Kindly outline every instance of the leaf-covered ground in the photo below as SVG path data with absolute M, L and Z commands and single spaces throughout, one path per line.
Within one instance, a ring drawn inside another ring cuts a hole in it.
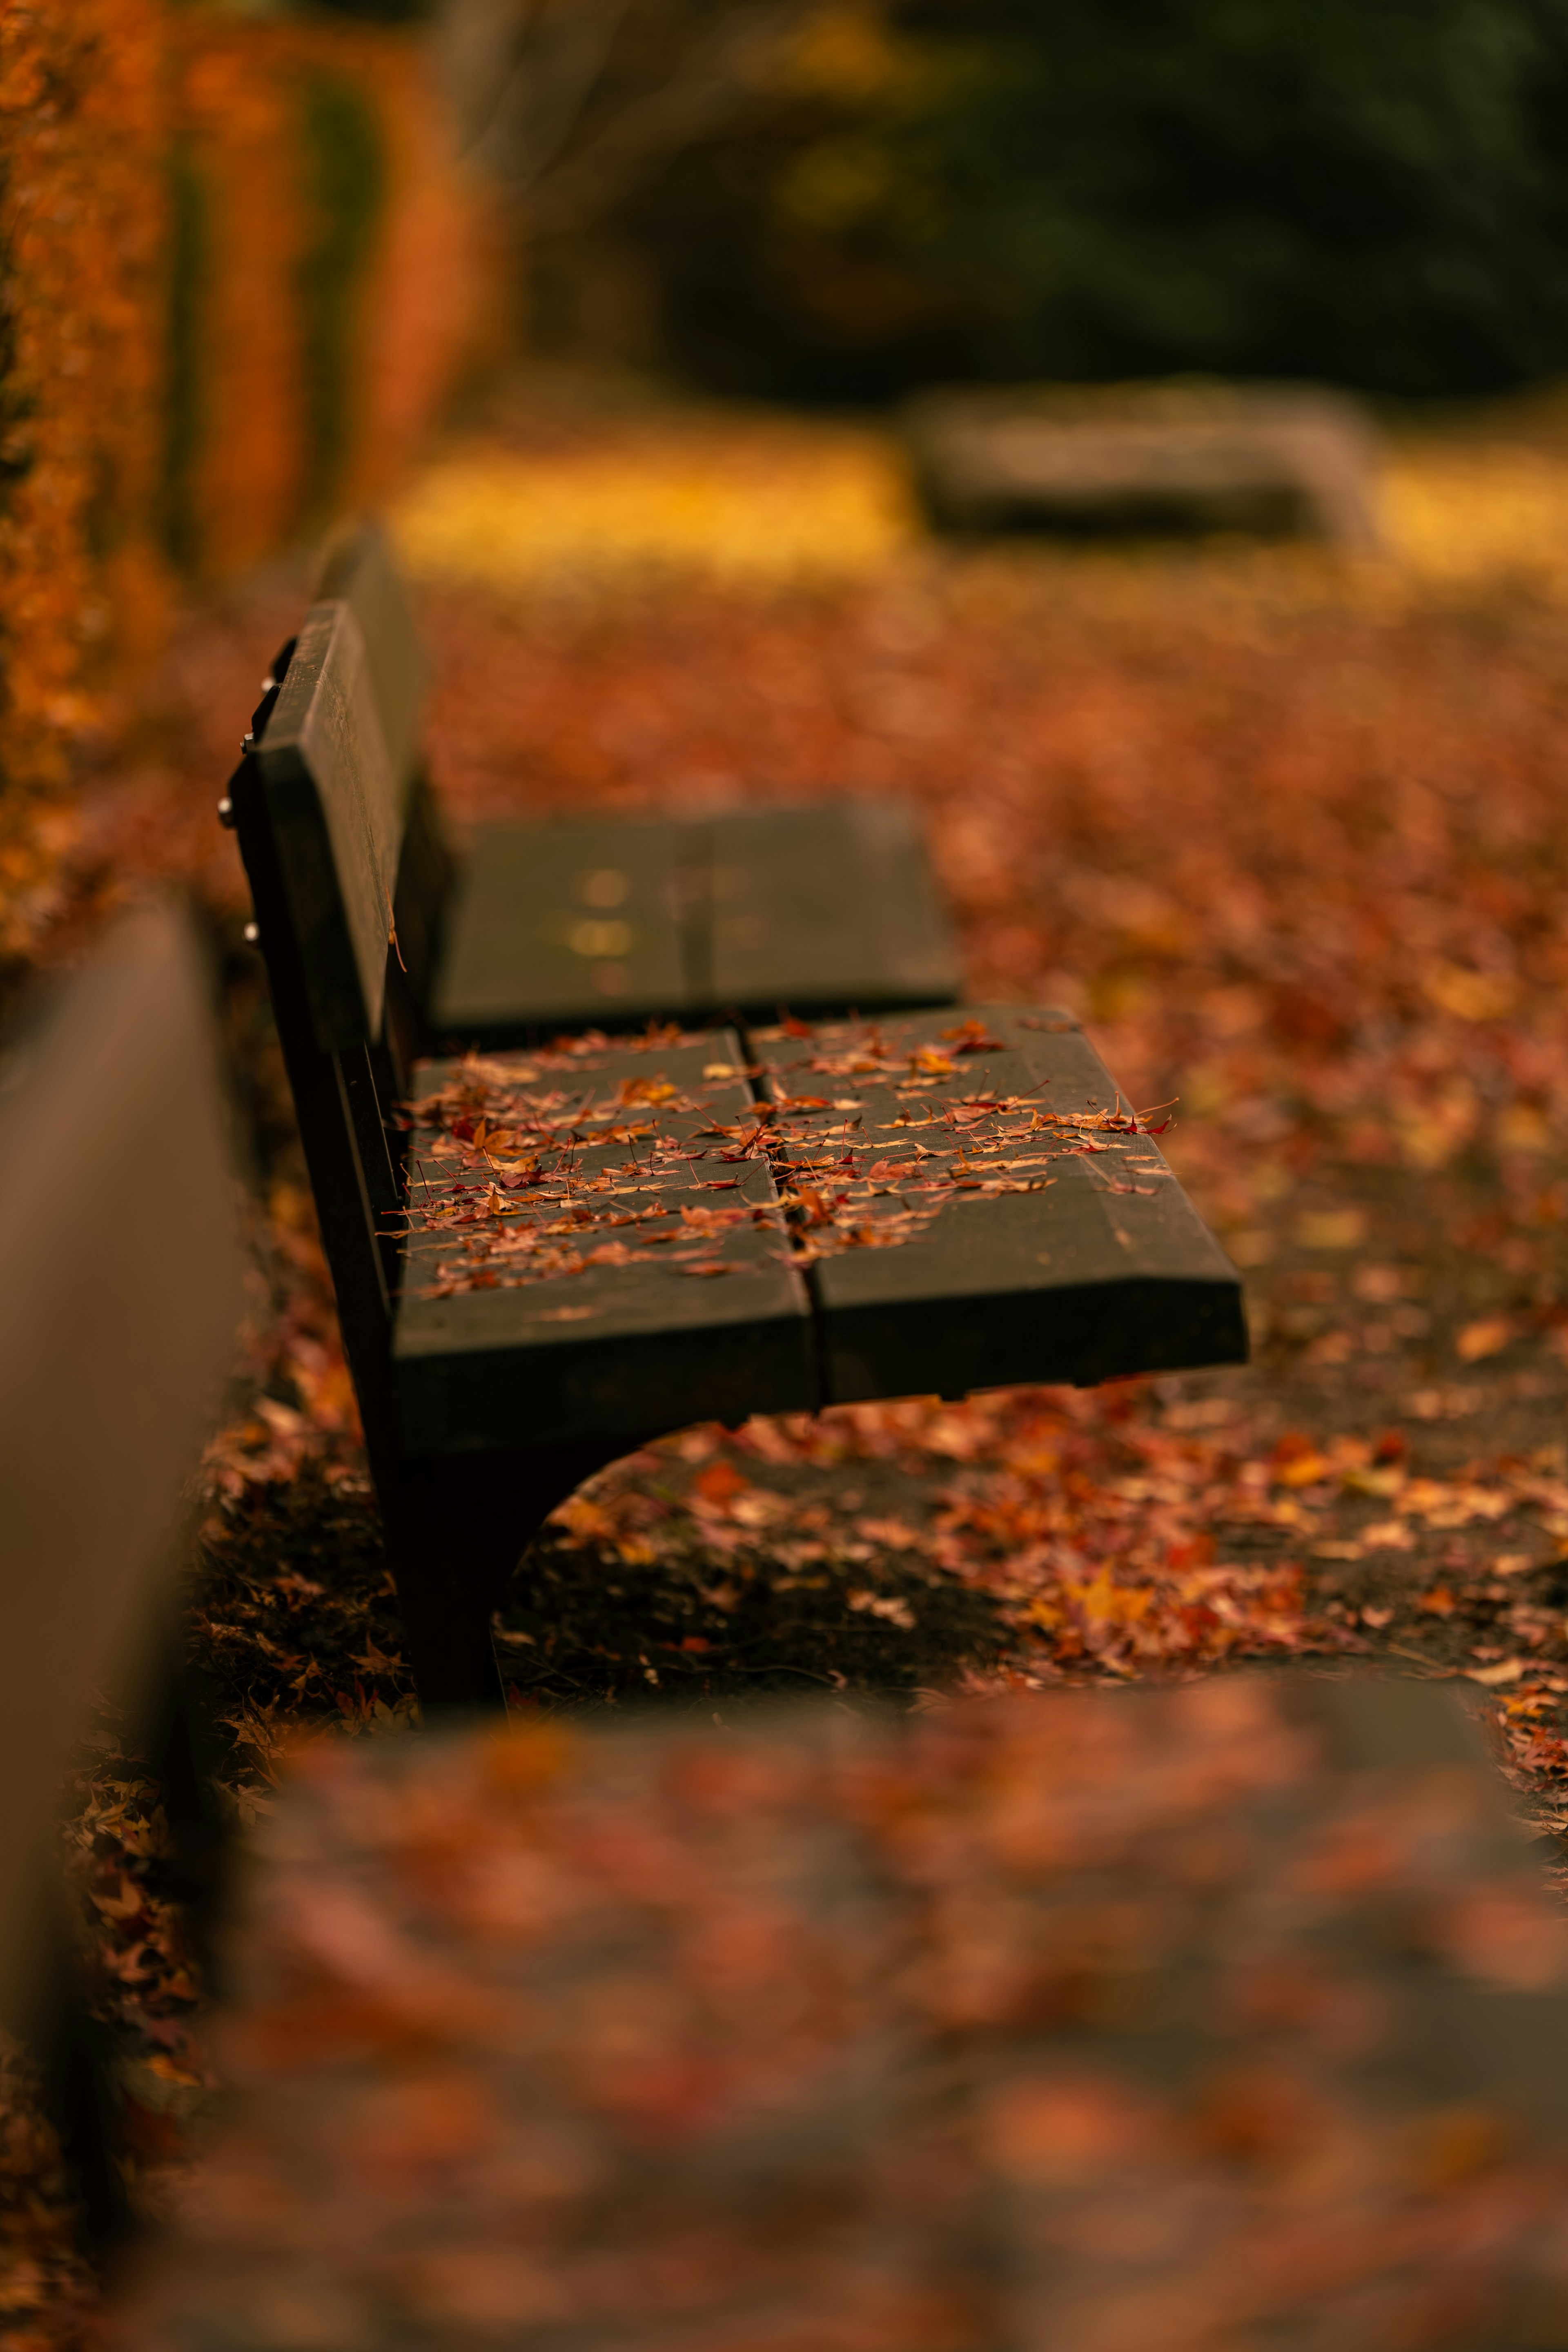
M 1122 1678 L 1309 1654 L 1459 1677 L 1494 1706 L 1524 1798 L 1550 1836 L 1568 1811 L 1568 842 L 1560 782 L 1568 723 L 1568 472 L 1549 412 L 1402 449 L 1386 486 L 1391 551 L 1373 562 L 1236 546 L 1091 553 L 937 549 L 919 535 L 890 454 L 876 437 L 749 418 L 605 414 L 575 424 L 518 408 L 433 468 L 398 518 L 437 657 L 432 763 L 454 824 L 504 809 L 714 805 L 753 795 L 897 789 L 917 799 L 963 929 L 974 995 L 1064 1003 L 1079 1012 L 1131 1101 L 1177 1104 L 1169 1155 L 1247 1274 L 1256 1361 L 1234 1374 L 845 1410 L 807 1421 L 686 1432 L 619 1465 L 565 1507 L 516 1582 L 503 1636 L 517 1705 L 535 1711 L 795 1688 L 861 1691 Z M 256 1297 L 235 1421 L 213 1447 L 191 1644 L 242 1811 L 264 1805 L 279 1748 L 303 1725 L 397 1732 L 413 1714 L 323 1270 L 231 846 L 211 812 L 267 657 L 297 611 L 302 582 L 285 575 L 190 617 L 139 737 L 89 778 L 55 940 L 61 955 L 137 875 L 174 870 L 197 882 L 218 915 L 255 1190 Z M 161 1871 L 155 1792 L 110 1731 L 84 1767 L 75 1830 L 104 2012 L 117 2032 L 148 2166 L 169 2157 L 202 2090 L 189 1956 Z M 79 2288 L 23 2105 L 0 2155 L 11 2184 L 0 2305 L 17 2345 L 77 2341 Z

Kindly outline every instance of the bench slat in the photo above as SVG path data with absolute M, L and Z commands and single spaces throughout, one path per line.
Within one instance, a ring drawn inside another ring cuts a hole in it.
M 491 1102 L 506 1099 L 509 1073 L 539 1074 L 540 1088 L 581 1101 L 584 1110 L 614 1103 L 621 1090 L 676 1088 L 671 1101 L 621 1109 L 617 1118 L 691 1147 L 692 1160 L 649 1163 L 653 1136 L 599 1145 L 586 1119 L 572 1168 L 596 1222 L 584 1232 L 584 1253 L 608 1246 L 622 1261 L 519 1283 L 505 1237 L 566 1223 L 572 1212 L 558 1202 L 540 1208 L 500 1192 L 515 1214 L 449 1231 L 412 1232 L 393 1343 L 403 1444 L 411 1457 L 597 1435 L 632 1438 L 705 1419 L 815 1408 L 817 1398 L 808 1296 L 779 1222 L 777 1194 L 766 1160 L 723 1161 L 704 1158 L 704 1133 L 719 1123 L 745 1128 L 752 1108 L 739 1038 L 726 1030 L 674 1047 L 582 1055 L 564 1072 L 520 1058 L 492 1065 Z M 444 1176 L 489 1184 L 489 1168 L 439 1156 L 439 1129 L 427 1118 L 410 1139 L 411 1199 L 416 1217 Z M 461 1065 L 423 1064 L 417 1080 L 426 1097 L 454 1082 Z M 485 1279 L 496 1268 L 502 1285 L 431 1296 L 448 1280 Z M 739 1209 L 758 1209 L 767 1222 L 714 1224 Z M 533 1156 L 525 1149 L 490 1162 L 499 1171 Z M 493 1258 L 468 1255 L 464 1244 L 474 1233 Z
M 421 740 L 428 667 L 409 597 L 384 531 L 363 523 L 334 541 L 321 570 L 320 595 L 351 616 L 355 727 L 373 715 L 381 750 L 367 761 L 369 832 L 377 844 L 377 877 L 369 905 L 379 923 L 389 853 L 404 961 L 432 1042 L 504 1046 L 553 1026 L 637 1024 L 655 1013 L 699 1019 L 793 1010 L 848 1010 L 951 1001 L 962 987 L 956 943 L 934 884 L 915 812 L 898 798 L 865 796 L 655 821 L 618 816 L 491 824 L 477 828 L 463 859 L 447 859 L 422 767 Z M 342 942 L 322 940 L 312 947 L 322 1042 L 346 1045 Z M 266 727 L 264 740 L 276 741 L 305 708 L 299 682 Z M 356 952 L 374 953 L 375 926 L 361 906 L 352 910 Z M 363 1000 L 373 1026 L 381 999 L 373 987 Z M 615 874 L 625 876 L 625 896 L 612 894 Z
M 254 770 L 266 796 L 276 856 L 298 936 L 301 968 L 318 1043 L 325 1048 L 351 1048 L 374 1038 L 381 1025 L 405 806 L 385 745 L 362 636 L 351 609 L 327 603 L 308 613 L 260 743 L 244 767 Z
M 712 1004 L 775 1015 L 782 1006 L 801 1013 L 817 1008 L 866 1010 L 952 1001 L 963 986 L 956 943 L 938 898 L 915 812 L 901 800 L 847 797 L 802 807 L 747 809 L 718 817 L 710 828 L 709 989 Z
M 775 1147 L 800 1167 L 795 1189 L 814 1192 L 813 1212 L 847 1193 L 841 1224 L 937 1210 L 897 1246 L 853 1246 L 818 1259 L 808 1276 L 820 1324 L 824 1402 L 848 1402 L 900 1393 L 945 1393 L 1030 1381 L 1093 1382 L 1130 1373 L 1245 1361 L 1247 1336 L 1239 1276 L 1190 1205 L 1149 1135 L 1062 1122 L 1117 1113 L 1115 1082 L 1069 1015 L 1010 1007 L 962 1007 L 859 1027 L 826 1024 L 806 1034 L 750 1033 L 770 1091 L 784 1102 L 780 1132 L 809 1139 Z M 1026 1107 L 1006 1114 L 974 1114 L 973 1135 L 1025 1124 L 1030 1107 L 1059 1117 L 997 1157 L 1015 1163 L 1005 1171 L 983 1151 L 964 1158 L 942 1118 L 963 1115 L 964 1098 L 988 1094 Z M 1002 1051 L 963 1052 L 964 1026 L 999 1042 Z M 790 1115 L 787 1097 L 828 1097 L 827 1109 Z M 895 1171 L 921 1149 L 932 1154 L 906 1184 Z M 867 1171 L 889 1162 L 896 1173 L 872 1192 Z M 1037 1190 L 984 1192 L 984 1183 L 1033 1184 Z M 857 1046 L 880 1067 L 856 1074 Z
M 529 1029 L 553 1024 L 639 1021 L 659 1012 L 698 1018 L 728 1013 L 929 1004 L 956 996 L 961 982 L 956 946 L 933 884 L 916 814 L 899 800 L 850 799 L 799 806 L 740 810 L 716 818 L 646 821 L 619 818 L 486 825 L 478 830 L 455 887 L 428 1020 L 435 1034 L 495 1045 L 519 1042 Z
M 351 607 L 363 639 L 371 682 L 395 782 L 400 793 L 405 793 L 421 771 L 425 706 L 430 684 L 430 663 L 408 593 L 385 533 L 374 524 L 360 524 L 339 534 L 324 550 L 316 582 L 315 601 L 342 600 Z
M 670 822 L 622 819 L 483 826 L 460 866 L 447 919 L 446 948 L 427 1016 L 435 1036 L 503 1043 L 529 1025 L 621 1022 L 688 1012 L 694 1001 L 679 927 L 681 838 Z

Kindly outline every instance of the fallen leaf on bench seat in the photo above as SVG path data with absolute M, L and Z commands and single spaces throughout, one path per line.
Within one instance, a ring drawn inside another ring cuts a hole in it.
M 1005 1050 L 1000 1041 L 989 1034 L 981 1020 L 970 1018 L 941 1032 L 942 1042 L 952 1044 L 956 1053 L 963 1055 Z

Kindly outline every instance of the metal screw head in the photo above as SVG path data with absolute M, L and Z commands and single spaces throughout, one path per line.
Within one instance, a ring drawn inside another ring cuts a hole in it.
M 237 824 L 237 817 L 232 799 L 226 795 L 217 804 L 217 814 L 220 824 L 226 829 L 234 829 Z
M 254 920 L 245 925 L 243 935 L 246 943 L 255 947 L 259 941 L 259 927 Z

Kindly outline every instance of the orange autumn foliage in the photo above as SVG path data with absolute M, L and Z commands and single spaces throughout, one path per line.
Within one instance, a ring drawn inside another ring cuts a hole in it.
M 350 92 L 374 120 L 384 181 L 365 267 L 353 289 L 347 338 L 345 463 L 331 488 L 334 504 L 353 507 L 384 493 L 410 457 L 466 355 L 479 308 L 479 208 L 453 161 L 441 112 L 431 103 L 425 52 L 403 35 L 380 29 L 287 21 L 258 24 L 187 16 L 173 19 L 173 133 L 206 214 L 195 358 L 197 411 L 189 461 L 188 562 L 205 574 L 233 572 L 321 519 L 311 465 L 310 361 L 298 284 L 317 229 L 300 126 L 315 89 Z
M 148 426 L 157 404 L 163 341 L 162 14 L 154 0 L 77 0 L 69 11 L 0 0 L 0 131 L 5 151 L 4 378 L 0 384 L 0 603 L 4 619 L 4 701 L 0 708 L 0 957 L 22 952 L 46 908 L 56 833 L 42 812 L 67 775 L 68 747 L 100 705 L 104 689 L 156 643 L 163 609 L 161 567 L 153 546 L 157 446 Z
M 155 0 L 0 0 L 0 961 L 26 956 L 50 908 L 51 876 L 70 821 L 63 793 L 77 750 L 90 732 L 112 740 L 163 638 L 178 570 L 211 576 L 240 570 L 316 529 L 331 511 L 384 492 L 418 443 L 466 357 L 479 299 L 479 208 L 457 167 L 419 40 L 370 26 L 239 19 Z M 374 169 L 336 279 L 321 279 L 319 255 L 334 232 L 312 177 L 308 111 L 324 91 L 360 120 Z

